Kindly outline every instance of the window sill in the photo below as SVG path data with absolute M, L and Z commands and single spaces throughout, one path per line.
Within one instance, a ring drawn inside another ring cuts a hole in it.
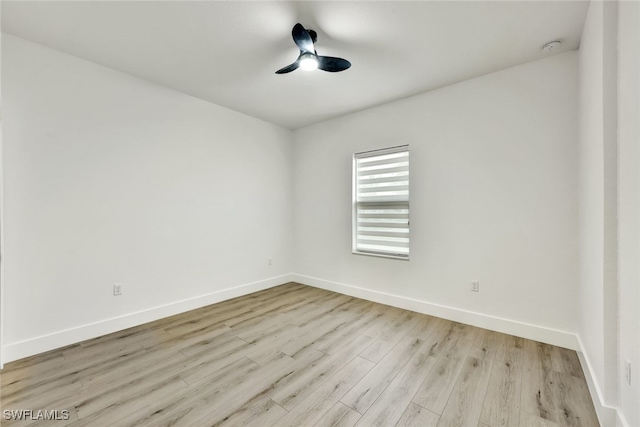
M 409 257 L 407 256 L 394 255 L 388 254 L 384 254 L 372 252 L 367 252 L 352 250 L 352 254 L 359 255 L 369 256 L 382 258 L 386 258 L 400 260 L 409 261 Z

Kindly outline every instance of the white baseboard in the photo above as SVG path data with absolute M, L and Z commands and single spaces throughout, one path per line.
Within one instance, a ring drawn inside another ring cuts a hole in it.
M 629 425 L 626 420 L 620 411 L 616 411 L 617 415 L 616 422 L 616 427 L 630 427 L 630 423 Z
M 618 410 L 605 404 L 588 356 L 579 337 L 571 333 L 441 305 L 406 297 L 298 274 L 287 274 L 226 289 L 164 305 L 26 340 L 5 345 L 2 350 L 2 362 L 6 363 L 23 358 L 149 322 L 269 288 L 291 281 L 421 313 L 550 344 L 576 350 L 580 359 L 597 414 L 602 427 L 630 427 Z
M 577 351 L 589 389 L 598 418 L 602 427 L 629 427 L 624 418 L 616 408 L 609 406 L 605 404 L 603 394 L 593 370 L 593 366 L 586 351 L 582 341 L 579 336 L 577 337 L 579 348 Z
M 292 281 L 292 275 L 288 274 L 226 289 L 164 305 L 124 315 L 30 339 L 5 345 L 2 350 L 2 355 L 4 364 L 23 358 L 93 338 L 125 329 L 208 305 L 273 287 Z
M 292 274 L 292 280 L 299 283 L 341 293 L 363 299 L 438 317 L 495 331 L 575 350 L 579 348 L 576 336 L 571 333 L 524 323 L 488 315 L 440 305 L 402 296 L 372 290 L 298 274 Z

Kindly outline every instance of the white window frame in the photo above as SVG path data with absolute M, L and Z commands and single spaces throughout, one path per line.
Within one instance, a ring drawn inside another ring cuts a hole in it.
M 409 145 L 399 146 L 357 153 L 353 157 L 352 198 L 352 253 L 357 254 L 405 260 L 409 260 L 410 250 L 410 241 L 409 218 L 410 211 L 409 196 Z M 393 162 L 388 155 L 394 155 L 398 153 L 407 153 L 398 159 L 408 164 L 402 167 L 398 177 L 385 178 L 359 177 L 368 173 L 362 170 L 368 162 L 382 163 Z M 358 228 L 365 219 L 361 216 L 369 217 L 380 214 L 381 218 L 375 218 L 375 221 L 384 221 L 384 218 L 391 218 L 394 223 L 384 224 L 381 228 L 375 227 L 371 224 Z M 362 183 L 366 184 L 369 179 L 384 186 L 381 190 L 388 190 L 373 195 L 362 189 Z M 389 242 L 365 241 L 370 239 L 385 239 Z M 400 191 L 390 191 L 397 185 Z M 390 213 L 379 213 L 385 210 L 394 210 Z M 365 209 L 371 210 L 376 213 L 368 214 Z M 381 160 L 373 160 L 374 157 Z

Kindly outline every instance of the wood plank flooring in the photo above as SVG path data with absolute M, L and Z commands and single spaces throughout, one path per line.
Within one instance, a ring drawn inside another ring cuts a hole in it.
M 0 419 L 1 426 L 259 426 L 345 426 L 494 427 L 571 426 L 595 427 L 599 425 L 577 355 L 572 351 L 293 283 L 277 287 L 129 329 L 7 364 L 0 374 L 2 410 L 68 410 L 68 420 L 10 420 Z

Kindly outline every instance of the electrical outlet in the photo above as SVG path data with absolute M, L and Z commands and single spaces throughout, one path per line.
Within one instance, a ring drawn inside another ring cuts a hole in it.
M 479 281 L 472 281 L 471 284 L 471 291 L 474 292 L 479 292 Z
M 627 384 L 630 385 L 631 385 L 631 363 L 627 360 L 625 360 L 624 363 L 625 379 Z
M 122 286 L 124 286 L 120 283 L 116 283 L 113 287 L 113 294 L 114 296 L 118 296 L 122 295 Z
M 272 260 L 273 259 L 269 258 L 267 263 L 270 267 L 272 264 Z

